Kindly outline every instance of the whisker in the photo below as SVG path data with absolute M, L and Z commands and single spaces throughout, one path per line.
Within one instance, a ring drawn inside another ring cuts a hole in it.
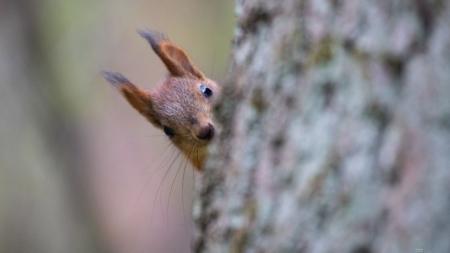
M 152 179 L 154 175 L 162 170 L 162 168 L 165 168 L 165 166 L 163 166 L 165 163 L 166 162 L 165 155 L 168 150 L 172 151 L 170 152 L 174 151 L 178 151 L 174 145 L 169 141 L 167 141 L 165 147 L 162 149 L 164 149 L 163 156 L 162 156 L 160 161 L 157 166 L 154 166 L 155 169 L 152 172 L 148 177 L 148 178 Z M 177 153 L 175 152 L 173 152 L 171 157 L 170 155 L 170 157 L 169 161 L 172 160 Z M 149 163 L 146 167 L 151 166 Z M 144 169 L 146 169 L 145 167 Z
M 175 174 L 175 178 L 172 182 L 169 195 L 168 198 L 167 205 L 167 209 L 166 211 L 168 215 L 169 204 L 171 195 L 173 191 L 173 187 L 177 177 L 180 171 L 178 168 L 176 175 Z M 187 157 L 184 162 L 184 165 L 182 165 L 184 171 L 188 163 L 189 157 L 191 156 L 193 149 L 191 149 L 187 156 Z M 184 198 L 182 193 L 182 202 Z M 182 184 L 184 183 L 182 180 Z M 168 219 L 168 217 L 165 218 Z M 182 191 L 183 193 L 183 190 Z M 183 205 L 184 207 L 184 204 Z
M 198 153 L 199 149 L 196 149 L 196 158 L 197 160 L 196 161 L 198 165 L 200 161 L 199 158 L 199 151 Z
M 182 184 L 181 188 L 182 206 L 183 220 L 183 224 L 187 224 L 184 222 L 187 220 L 186 217 L 185 207 L 184 192 L 185 174 L 188 162 L 187 164 L 187 162 L 188 160 L 186 160 L 186 163 L 184 167 L 183 166 Z M 194 142 L 190 154 L 188 158 L 189 160 L 190 158 L 191 154 L 195 149 L 196 146 Z M 188 227 L 186 227 L 186 230 L 188 230 Z
M 136 207 L 142 198 L 143 194 L 144 194 L 145 190 L 153 177 L 154 173 L 158 172 L 158 170 L 155 170 L 151 175 L 147 176 L 144 183 L 138 193 L 138 194 L 134 200 L 134 203 L 129 206 L 135 206 L 134 210 L 135 211 L 131 210 L 127 220 L 131 219 L 132 215 L 139 209 Z M 165 161 L 167 157 L 166 155 L 168 150 L 171 148 L 173 149 L 174 147 L 170 145 L 171 143 L 169 142 L 164 149 L 160 163 L 157 168 Z M 144 168 L 145 170 L 145 168 L 150 165 L 146 165 Z M 171 155 L 167 156 L 170 157 L 170 156 Z M 174 156 L 173 154 L 172 158 Z
M 151 215 L 151 219 L 153 220 L 153 217 L 154 211 L 156 207 L 156 203 L 159 196 L 161 187 L 163 182 L 164 182 L 166 177 L 167 177 L 169 173 L 171 168 L 176 160 L 180 157 L 181 152 L 178 152 L 176 156 L 169 165 L 169 166 L 164 175 L 157 188 L 156 194 L 154 199 L 153 204 Z
M 166 136 L 158 134 L 153 134 L 155 135 L 145 135 L 144 138 L 150 138 L 148 139 L 153 138 L 166 138 Z
M 174 179 L 173 179 L 170 187 L 170 191 L 168 196 L 166 208 L 166 221 L 168 224 L 168 218 L 169 208 L 170 200 L 173 190 L 174 183 L 176 182 L 176 179 L 180 171 L 179 168 L 176 172 Z
M 165 160 L 162 160 L 161 161 L 155 168 L 156 168 L 151 175 L 152 176 L 158 172 L 159 172 L 166 166 L 161 166 L 163 165 L 163 161 L 165 162 Z M 165 147 L 163 148 L 166 150 L 171 149 L 173 151 L 177 151 L 176 147 L 169 141 L 167 141 L 167 143 Z M 173 152 L 172 154 L 174 154 Z
M 185 173 L 185 168 L 187 167 L 184 167 L 183 170 L 182 179 L 181 194 L 182 202 L 182 206 L 183 220 L 185 220 L 185 213 L 184 196 L 184 189 Z
M 193 168 L 191 169 L 192 175 L 191 173 L 192 177 L 191 192 L 194 193 L 195 189 L 195 172 Z M 193 206 L 192 199 L 191 197 L 191 199 L 190 206 L 189 206 L 191 211 Z M 196 150 L 197 163 L 199 159 L 198 158 L 198 148 L 196 148 Z M 192 222 L 188 224 L 191 226 L 194 224 Z

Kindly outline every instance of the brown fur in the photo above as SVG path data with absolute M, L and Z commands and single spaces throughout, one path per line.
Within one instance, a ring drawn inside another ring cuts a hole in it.
M 180 48 L 171 43 L 165 35 L 155 32 L 146 32 L 140 31 L 139 34 L 147 40 L 155 52 L 163 62 L 169 71 L 169 75 L 153 90 L 149 92 L 143 91 L 119 73 L 108 72 L 104 72 L 105 79 L 118 88 L 130 104 L 156 127 L 161 129 L 168 127 L 174 130 L 174 134 L 170 139 L 175 146 L 185 155 L 198 170 L 202 170 L 208 152 L 207 147 L 210 140 L 203 140 L 197 137 L 201 131 L 206 126 L 210 125 L 214 126 L 212 118 L 212 103 L 218 95 L 220 91 L 220 87 L 213 81 L 205 77 L 193 64 L 185 52 Z M 212 97 L 205 97 L 201 92 L 199 87 L 203 84 L 213 91 Z

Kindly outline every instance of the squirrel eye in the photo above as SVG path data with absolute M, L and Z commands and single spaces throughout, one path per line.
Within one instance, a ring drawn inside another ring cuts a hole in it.
M 164 132 L 169 138 L 174 136 L 175 135 L 175 131 L 171 128 L 164 126 L 163 129 Z
M 200 86 L 200 90 L 205 97 L 209 97 L 213 95 L 213 91 L 204 84 L 201 84 Z

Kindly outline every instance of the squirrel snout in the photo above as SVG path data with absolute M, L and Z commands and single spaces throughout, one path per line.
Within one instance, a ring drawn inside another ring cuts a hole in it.
M 213 125 L 209 123 L 207 124 L 209 125 L 200 128 L 199 132 L 197 134 L 197 138 L 203 140 L 207 140 L 207 141 L 211 140 L 214 136 L 215 130 Z

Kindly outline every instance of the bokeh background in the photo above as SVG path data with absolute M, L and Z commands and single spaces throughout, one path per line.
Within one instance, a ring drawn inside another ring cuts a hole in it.
M 117 253 L 150 252 L 189 252 L 189 239 L 191 231 L 190 213 L 194 173 L 190 167 L 182 173 L 186 163 L 165 138 L 131 108 L 100 76 L 99 72 L 104 69 L 120 71 L 137 84 L 150 89 L 167 72 L 144 40 L 136 34 L 136 29 L 149 28 L 165 32 L 174 41 L 188 51 L 195 64 L 209 76 L 217 80 L 223 80 L 227 69 L 234 20 L 233 1 L 190 0 L 165 1 L 147 0 L 132 1 L 118 0 L 73 1 L 65 0 L 0 0 L 0 252 L 10 253 L 29 252 L 113 252 Z

